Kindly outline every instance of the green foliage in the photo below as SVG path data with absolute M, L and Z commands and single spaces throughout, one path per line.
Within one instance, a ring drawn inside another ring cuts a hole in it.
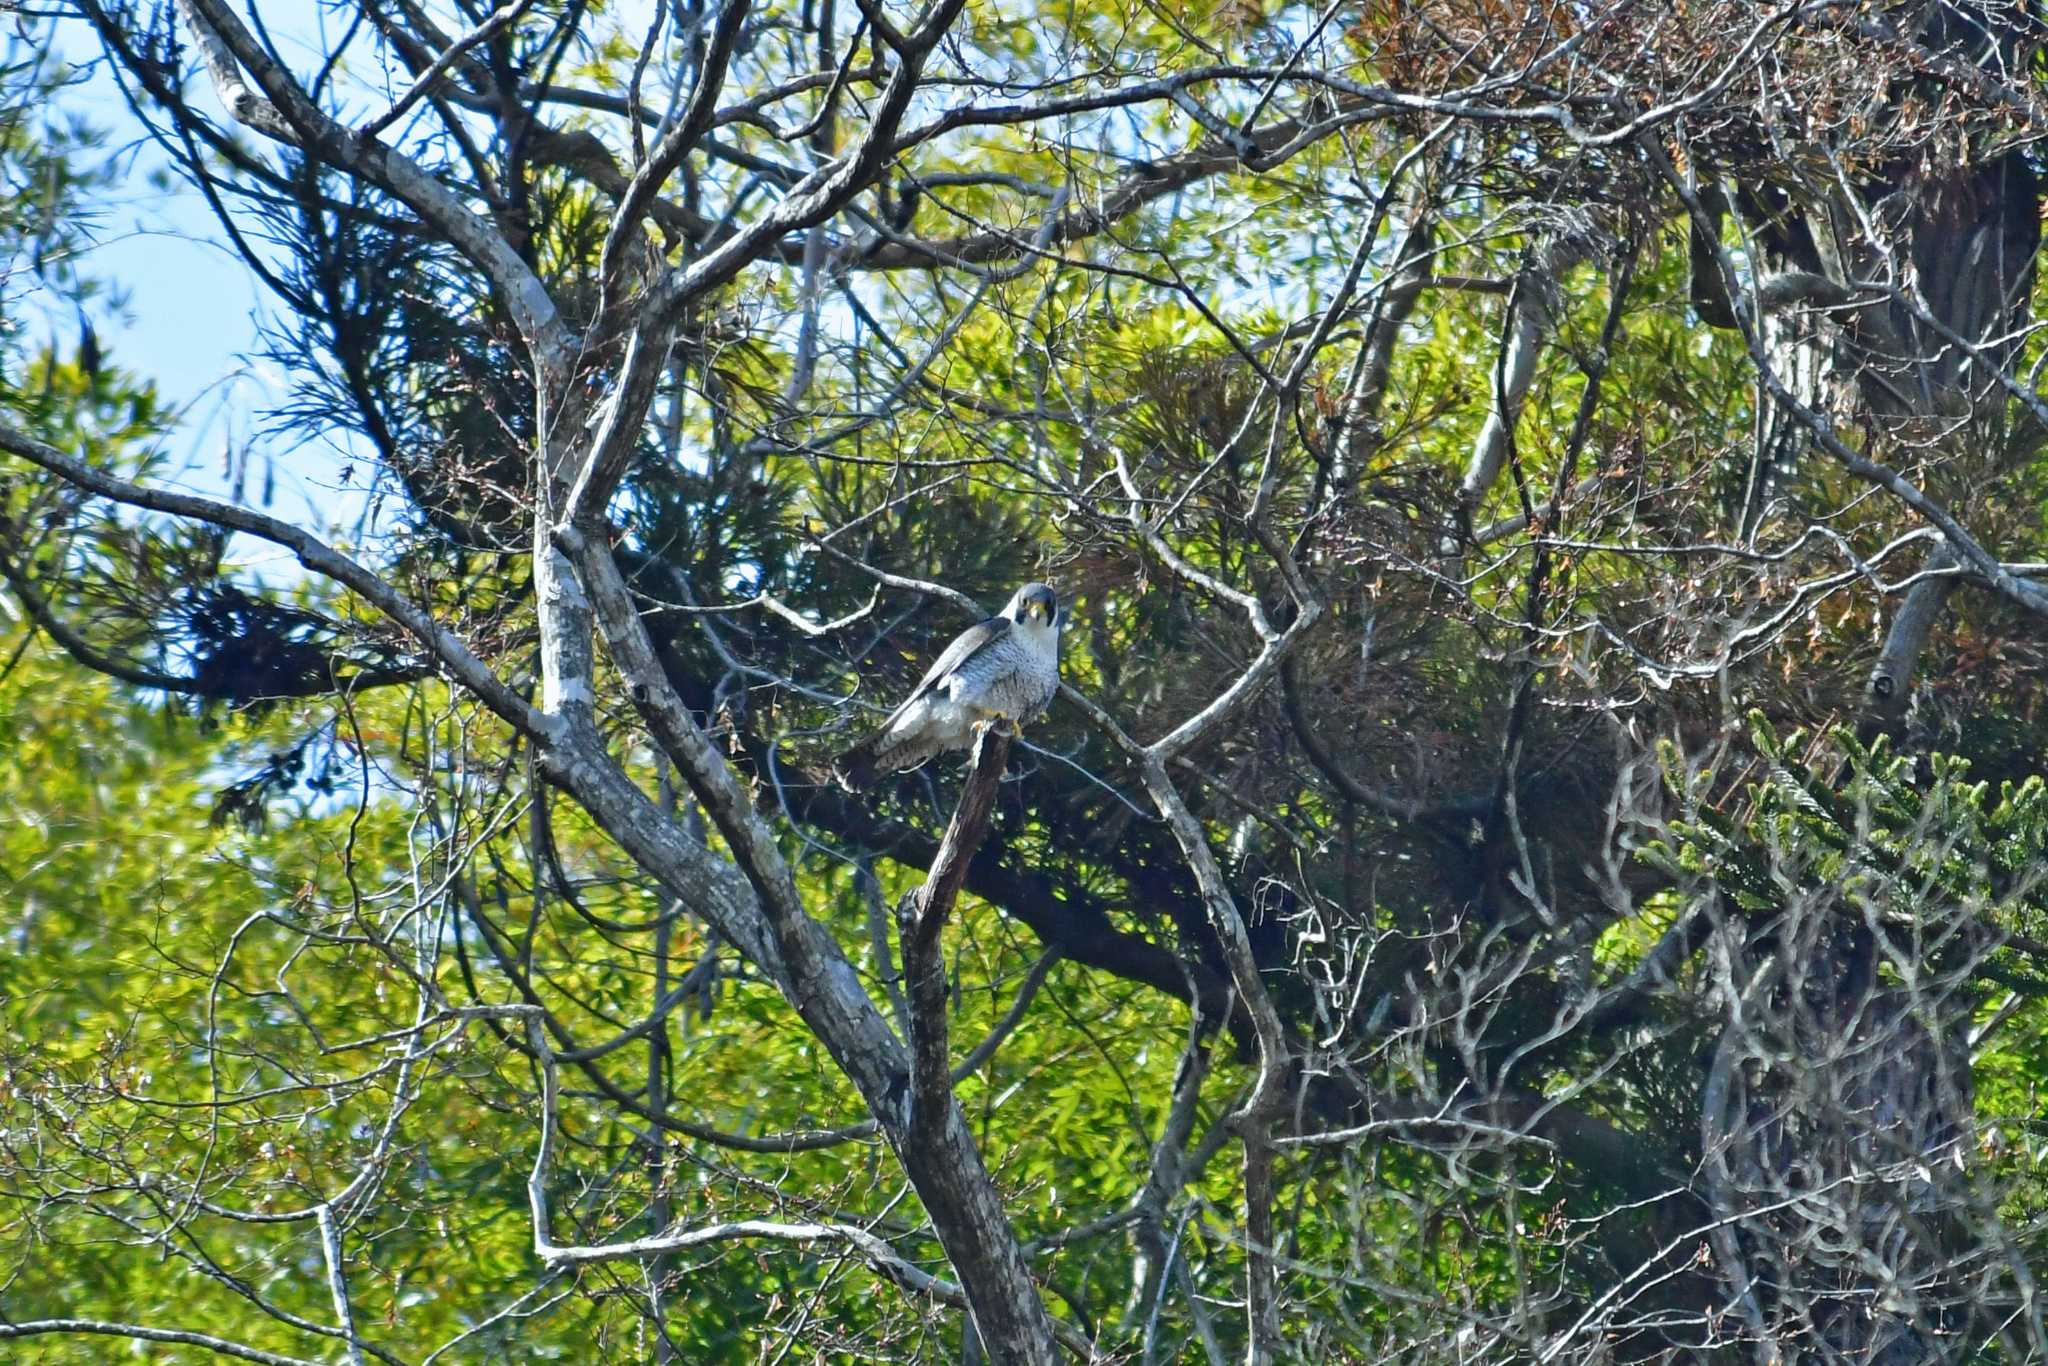
M 357 919 L 419 914 L 415 936 L 463 936 L 452 900 L 414 907 L 423 854 L 416 810 L 383 778 L 453 728 L 398 696 L 353 711 L 339 735 L 343 775 L 327 793 L 286 782 L 259 827 L 208 820 L 234 774 L 262 773 L 319 712 L 301 705 L 211 727 L 120 693 L 17 634 L 1 692 L 0 895 L 11 908 L 0 979 L 0 1239 L 12 1317 L 94 1317 L 226 1330 L 248 1345 L 290 1353 L 318 1349 L 217 1285 L 206 1266 L 250 1278 L 275 1308 L 321 1323 L 328 1313 L 311 1224 L 242 1226 L 195 1211 L 173 1220 L 161 1238 L 109 1239 L 110 1230 L 158 1228 L 169 1214 L 151 1188 L 189 1180 L 227 1207 L 282 1212 L 334 1196 L 369 1160 L 401 1082 L 378 1039 L 411 1023 L 412 998 L 397 965 L 350 942 Z M 532 1071 L 484 1029 L 444 1030 L 395 1131 L 396 1151 L 348 1228 L 351 1281 L 371 1337 L 396 1344 L 443 1342 L 536 1284 L 524 1187 L 535 1139 Z M 999 1054 L 961 1090 L 1026 1236 L 1116 1203 L 1140 1179 L 1183 1024 L 1157 998 L 1059 966 Z M 766 985 L 740 976 L 675 1016 L 668 1065 L 693 1122 L 747 1136 L 835 1126 L 863 1117 L 836 1071 Z M 847 1330 L 891 1334 L 895 1302 L 859 1267 L 828 1251 L 766 1260 L 726 1253 L 691 1260 L 669 1295 L 672 1330 L 692 1360 L 750 1360 L 752 1341 L 800 1300 Z M 703 1222 L 750 1216 L 760 1183 L 784 1184 L 833 1217 L 909 1220 L 898 1175 L 871 1138 L 795 1154 L 754 1157 L 675 1147 L 657 1170 L 671 1217 Z M 641 1130 L 595 1096 L 570 1106 L 552 1179 L 559 1241 L 646 1232 Z M 602 1274 L 547 1310 L 469 1341 L 475 1353 L 578 1361 L 593 1342 L 636 1353 L 645 1328 Z M 564 1022 L 595 1037 L 647 990 L 639 968 L 577 949 L 586 929 L 558 898 L 539 908 L 530 946 L 534 967 L 590 1013 Z M 956 929 L 963 992 L 953 1026 L 964 1050 L 996 1023 L 1032 953 L 989 907 L 970 902 Z M 1123 1287 L 1057 1257 L 1047 1265 L 1094 1314 L 1113 1314 Z M 531 894 L 517 849 L 500 844 L 476 893 L 487 900 Z M 857 899 L 835 874 L 805 886 L 839 914 L 850 953 L 865 951 Z M 505 997 L 493 971 L 453 955 L 439 968 L 449 993 Z M 556 833 L 565 862 L 588 875 L 603 868 L 602 846 L 566 818 Z M 585 905 L 610 915 L 659 910 L 631 888 L 586 884 Z M 85 1206 L 41 1198 L 63 1180 L 112 1186 Z M 91 1339 L 36 1357 L 52 1362 L 101 1360 Z M 706 947 L 679 926 L 674 952 L 686 964 Z M 1227 1287 L 1234 1257 L 1207 1271 Z
M 993 606 L 1024 578 L 1053 578 L 1068 607 L 1064 678 L 1141 742 L 1169 733 L 1261 660 L 1312 580 L 1320 619 L 1242 708 L 1169 771 L 1217 863 L 1287 1038 L 1277 1171 L 1282 1334 L 1303 1359 L 1520 1359 L 1605 1305 L 1719 1331 L 1737 1294 L 1704 1248 L 1702 1103 L 1733 1000 L 1696 948 L 1638 992 L 1647 957 L 1710 915 L 1735 952 L 1786 959 L 1784 925 L 1809 910 L 1879 940 L 1886 982 L 1933 972 L 1990 1033 L 1975 1066 L 1990 1190 L 2017 1224 L 2040 1216 L 2048 842 L 2041 634 L 1988 594 L 1951 613 L 1903 740 L 1862 745 L 1843 727 L 1925 531 L 1919 513 L 1824 460 L 1789 461 L 1758 500 L 1761 431 L 1775 420 L 1739 330 L 1703 324 L 1692 231 L 1647 158 L 1684 151 L 1688 181 L 1782 194 L 1742 221 L 1744 269 L 1777 268 L 1767 230 L 1826 226 L 1797 199 L 1821 163 L 1915 190 L 1938 171 L 1859 144 L 1759 170 L 1749 112 L 1697 73 L 1755 66 L 1743 4 L 1623 8 L 1591 30 L 1576 6 L 1081 3 L 969 5 L 910 116 L 1067 101 L 1057 118 L 998 117 L 888 148 L 876 181 L 649 330 L 664 357 L 624 485 L 598 514 L 668 679 L 779 840 L 802 900 L 891 1013 L 890 910 L 921 878 L 954 791 L 945 761 L 853 800 L 823 785 L 821 757 L 911 683 L 964 621 L 924 580 Z M 543 1002 L 565 1089 L 545 1190 L 556 1242 L 591 1244 L 762 1216 L 862 1225 L 932 1275 L 952 1274 L 870 1111 L 781 994 L 555 786 L 541 755 L 367 604 L 291 570 L 259 582 L 224 532 L 106 508 L 10 463 L 0 490 L 9 596 L 0 702 L 0 1284 L 7 1319 L 69 1315 L 209 1327 L 267 1351 L 333 1356 L 323 1256 L 306 1210 L 345 1191 L 343 1260 L 368 1337 L 410 1358 L 483 1323 L 456 1359 L 652 1360 L 657 1321 L 685 1361 L 956 1356 L 962 1327 L 833 1244 L 744 1242 L 554 1276 L 535 1259 L 526 1186 L 537 1145 L 537 1067 L 506 1007 Z M 290 383 L 273 434 L 355 433 L 378 462 L 381 534 L 349 548 L 453 632 L 518 696 L 539 694 L 532 505 L 550 460 L 600 426 L 649 277 L 710 261 L 861 134 L 895 57 L 869 7 L 755 5 L 716 122 L 600 279 L 610 214 L 706 31 L 645 39 L 646 5 L 530 6 L 463 60 L 381 142 L 418 159 L 548 292 L 577 343 L 565 392 L 541 392 L 502 286 L 378 177 L 199 137 L 187 150 L 262 256 L 281 304 L 266 349 Z M 975 881 L 944 936 L 956 1060 L 1034 995 L 959 1095 L 1048 1304 L 1112 1351 L 1150 1360 L 1244 1351 L 1249 1216 L 1233 1109 L 1251 1091 L 1255 1043 L 1209 897 L 1120 744 L 1062 703 L 1018 750 Z M 91 134 L 40 114 L 54 83 L 35 62 L 0 68 L 0 259 L 31 262 L 0 286 L 0 405 L 9 423 L 118 474 L 159 481 L 168 418 L 146 384 L 22 321 L 63 317 L 95 288 L 70 265 L 96 193 Z M 1825 420 L 1940 494 L 2015 562 L 2040 559 L 2048 464 L 2026 434 L 1891 422 L 1846 398 Z M 680 839 L 723 854 L 608 659 L 590 682 L 603 745 Z M 420 53 L 385 44 L 417 16 L 404 6 L 343 40 L 318 80 L 345 123 Z M 1535 289 L 1547 334 L 1498 479 L 1460 490 Z M 1553 90 L 1473 74 L 1525 58 L 1570 83 L 1604 72 L 1655 125 L 1603 138 L 1592 84 L 1560 130 Z M 1190 1049 L 1210 1066 L 1169 1209 L 1136 1211 Z M 1771 70 L 1804 75 L 1850 39 L 1772 19 Z M 1403 247 L 1429 232 L 1428 286 L 1414 312 L 1391 309 Z M 1147 1233 L 1171 1234 L 1170 1280 L 1141 1300 Z M 1432 101 L 1376 108 L 1378 85 L 1437 89 Z M 1531 265 L 1567 241 L 1573 264 L 1539 287 Z M 1356 387 L 1388 320 L 1381 394 Z M 94 1342 L 63 1340 L 37 1359 L 101 1360 Z M 1643 790 L 1659 735 L 1670 803 Z M 1120 90 L 1203 69 L 1122 109 Z M 1458 100 L 1485 111 L 1440 137 Z
M 1669 836 L 1646 845 L 1644 859 L 1686 885 L 1709 885 L 1747 913 L 1770 913 L 1797 899 L 1836 898 L 1876 926 L 1922 926 L 1930 917 L 1977 921 L 2035 944 L 2048 917 L 2048 885 L 2040 874 L 2048 855 L 2048 786 L 2040 775 L 1998 785 L 1969 781 L 1970 761 L 1954 755 L 1896 755 L 1883 736 L 1867 747 L 1841 728 L 1814 739 L 1797 730 L 1781 738 L 1763 714 L 1751 713 L 1751 738 L 1763 776 L 1749 786 L 1736 813 L 1720 811 L 1699 796 L 1714 774 L 1682 775 L 1675 753 L 1666 749 L 1668 781 L 1687 806 L 1687 818 L 1671 822 Z M 2001 971 L 2031 975 L 2021 954 Z

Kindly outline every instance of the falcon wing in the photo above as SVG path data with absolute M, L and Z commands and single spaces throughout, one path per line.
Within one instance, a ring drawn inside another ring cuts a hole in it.
M 1006 635 L 1012 624 L 1008 617 L 995 616 L 975 624 L 958 635 L 934 663 L 905 700 L 878 728 L 882 732 L 889 730 L 908 708 L 931 692 L 948 676 L 969 662 L 974 656 Z
M 888 741 L 893 727 L 916 705 L 936 689 L 948 677 L 1005 636 L 1011 627 L 1010 619 L 999 616 L 982 621 L 964 631 L 952 641 L 903 702 L 865 739 L 837 757 L 834 767 L 842 784 L 850 790 L 862 789 L 874 780 L 879 748 Z

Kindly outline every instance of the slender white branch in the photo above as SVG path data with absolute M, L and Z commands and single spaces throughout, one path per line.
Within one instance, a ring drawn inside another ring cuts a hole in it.
M 331 1203 L 323 1203 L 316 1209 L 327 1282 L 338 1324 L 345 1341 L 349 1366 L 363 1366 L 364 1360 L 355 1324 L 353 1310 L 343 1264 L 343 1250 L 340 1232 Z

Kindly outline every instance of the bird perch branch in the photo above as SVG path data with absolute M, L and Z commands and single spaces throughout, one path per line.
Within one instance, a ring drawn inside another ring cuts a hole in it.
M 940 945 L 941 931 L 966 880 L 971 860 L 986 836 L 1010 748 L 1011 734 L 995 726 L 979 731 L 970 758 L 968 779 L 926 879 L 898 908 L 899 932 L 908 999 L 911 1054 L 911 1125 L 913 1134 L 921 1124 L 948 1112 L 950 1087 L 944 958 Z

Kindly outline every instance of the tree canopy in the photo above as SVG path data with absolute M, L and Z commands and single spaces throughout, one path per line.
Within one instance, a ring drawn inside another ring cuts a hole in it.
M 276 1362 L 608 1360 L 2020 1362 L 2048 1353 L 2039 1294 L 2048 1181 L 2036 1090 L 2048 1071 L 2048 403 L 2039 381 L 2044 21 L 2030 0 L 1219 3 L 991 0 L 447 0 L 55 0 L 24 12 L 0 75 L 0 385 L 0 886 L 0 1338 L 54 1363 L 121 1351 Z M 179 416 L 95 337 L 94 206 L 133 157 L 106 163 L 106 128 L 134 129 L 271 299 L 257 352 L 286 385 L 259 421 L 277 447 L 339 446 L 333 517 L 287 516 L 234 465 L 213 488 L 170 469 Z M 855 794 L 834 783 L 829 759 L 901 699 L 952 636 L 1035 578 L 1061 593 L 1063 690 L 1044 721 Z

